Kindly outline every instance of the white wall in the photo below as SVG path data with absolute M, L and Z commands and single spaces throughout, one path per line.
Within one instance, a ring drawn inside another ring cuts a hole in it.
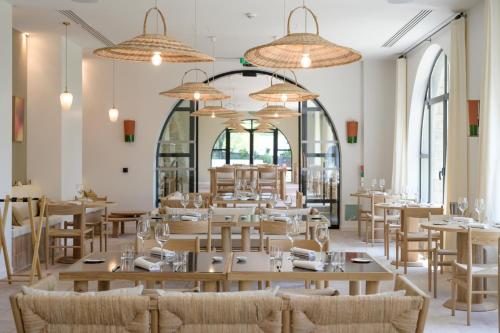
M 31 33 L 30 38 L 30 51 L 28 55 L 28 96 L 27 101 L 28 121 L 31 125 L 28 130 L 27 174 L 34 184 L 38 185 L 49 198 L 58 199 L 71 199 L 75 193 L 77 183 L 81 183 L 82 175 L 81 85 L 82 78 L 81 63 L 82 52 L 81 48 L 72 42 L 68 42 L 68 89 L 74 96 L 74 101 L 72 109 L 63 113 L 60 106 L 59 96 L 64 89 L 64 37 L 47 33 Z
M 165 64 L 158 68 L 149 64 L 125 63 L 117 63 L 116 68 L 117 85 L 117 104 L 120 111 L 120 120 L 116 123 L 110 123 L 106 114 L 112 102 L 112 62 L 89 56 L 84 59 L 83 71 L 84 75 L 83 95 L 84 105 L 84 183 L 101 195 L 106 195 L 118 204 L 115 209 L 151 209 L 154 204 L 154 173 L 157 141 L 163 124 L 169 113 L 177 101 L 160 96 L 158 92 L 178 85 L 182 74 L 191 66 L 179 64 Z M 355 119 L 360 120 L 362 113 L 362 64 L 359 63 L 335 68 L 297 72 L 298 82 L 308 89 L 320 94 L 319 100 L 330 114 L 339 136 L 342 156 L 342 203 L 355 203 L 348 195 L 358 188 L 358 169 L 362 159 L 361 150 L 363 138 L 356 144 L 346 144 L 346 120 Z M 366 87 L 371 93 L 367 100 L 371 105 L 369 111 L 373 116 L 383 118 L 393 113 L 394 62 L 368 62 L 370 80 Z M 383 136 L 369 132 L 366 140 L 373 143 L 373 156 L 382 160 L 384 155 L 392 156 L 392 144 L 386 147 L 386 140 L 392 138 L 392 126 L 388 126 Z M 136 120 L 136 139 L 134 143 L 125 143 L 123 139 L 123 120 L 128 118 Z M 211 136 L 205 135 L 204 128 L 200 126 L 201 150 L 211 148 L 221 129 L 217 128 Z M 216 73 L 241 68 L 238 62 L 225 61 L 216 63 Z M 385 162 L 374 162 L 374 169 L 389 180 L 390 172 L 384 172 Z M 129 173 L 124 175 L 121 171 L 123 167 L 129 167 Z M 200 164 L 200 168 L 208 168 L 208 163 Z M 201 68 L 210 69 L 209 65 Z
M 0 158 L 0 197 L 4 197 L 11 192 L 12 172 L 12 9 L 11 5 L 3 0 L 0 0 L 0 41 L 2 41 L 2 46 L 0 49 Z M 11 236 L 11 224 L 10 213 L 8 219 L 4 223 L 4 228 L 6 232 L 6 241 L 9 254 L 9 258 L 12 249 Z M 0 277 L 5 277 L 5 266 L 2 252 L 0 262 Z M 3 214 L 3 202 L 0 209 Z

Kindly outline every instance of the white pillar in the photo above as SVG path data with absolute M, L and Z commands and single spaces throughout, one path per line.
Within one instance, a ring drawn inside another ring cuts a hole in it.
M 0 0 L 0 97 L 0 197 L 3 197 L 11 192 L 12 172 L 12 9 L 11 5 L 4 0 Z M 5 222 L 6 239 L 9 250 L 11 254 L 11 224 L 10 217 Z M 0 257 L 0 277 L 5 277 L 5 265 L 3 261 L 3 253 Z

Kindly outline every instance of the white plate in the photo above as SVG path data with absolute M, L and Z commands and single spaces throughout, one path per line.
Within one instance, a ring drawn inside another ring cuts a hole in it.
M 213 256 L 212 259 L 213 262 L 221 262 L 223 259 L 223 257 L 221 256 Z
M 373 261 L 371 259 L 363 258 L 354 258 L 350 260 L 355 263 L 369 263 Z
M 248 258 L 249 257 L 243 256 L 238 256 L 236 258 L 238 263 L 239 262 L 246 262 Z

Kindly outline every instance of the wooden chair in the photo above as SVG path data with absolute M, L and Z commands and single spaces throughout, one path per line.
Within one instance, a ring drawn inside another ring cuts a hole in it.
M 259 225 L 259 229 L 260 239 L 259 237 L 260 245 L 260 251 L 264 251 L 265 247 L 265 237 L 268 235 L 281 236 L 285 236 L 287 233 L 287 222 L 283 221 L 261 221 Z M 300 230 L 300 234 L 306 235 L 306 232 L 309 228 L 307 222 L 301 222 Z M 304 239 L 305 241 L 305 236 Z
M 186 251 L 187 252 L 192 252 L 197 254 L 201 252 L 200 240 L 197 236 L 192 239 L 178 239 L 172 238 L 167 241 L 164 247 L 164 249 L 176 252 Z M 144 242 L 145 248 L 150 249 L 154 247 L 158 247 L 159 246 L 155 239 L 149 239 Z
M 374 206 L 379 203 L 384 203 L 385 199 L 384 195 L 379 195 L 372 193 L 370 197 L 370 211 L 366 214 L 366 218 L 364 219 L 365 223 L 365 239 L 367 246 L 371 239 L 371 245 L 373 246 L 375 239 L 375 231 L 380 230 L 384 230 L 384 216 L 376 213 L 380 213 L 378 209 Z M 376 225 L 381 224 L 382 222 L 382 227 Z
M 437 272 L 439 267 L 442 275 L 443 273 L 443 267 L 452 265 L 452 261 L 449 260 L 445 261 L 444 258 L 446 256 L 457 256 L 457 249 L 445 249 L 444 232 L 440 232 L 439 242 L 435 242 L 432 237 L 432 233 L 431 230 L 428 230 L 428 243 L 427 247 L 428 251 L 428 290 L 433 292 L 434 298 L 437 298 Z M 433 215 L 429 213 L 429 222 L 438 220 L 441 221 L 445 219 L 449 219 L 451 217 L 447 215 Z
M 205 252 L 212 252 L 212 235 L 211 220 L 207 221 L 171 221 L 167 222 L 169 226 L 170 234 L 195 235 L 206 235 L 206 245 Z M 198 239 L 198 236 L 195 237 Z
M 217 167 L 215 170 L 215 177 L 216 187 L 215 185 L 216 193 L 213 194 L 228 192 L 234 192 L 235 186 L 236 176 L 236 172 L 234 167 L 230 166 L 225 166 L 223 167 Z
M 277 166 L 259 166 L 257 173 L 258 177 L 257 178 L 257 187 L 259 193 L 268 192 L 275 193 L 279 193 L 279 189 L 278 184 L 279 180 Z
M 455 315 L 458 285 L 466 290 L 467 314 L 467 326 L 471 325 L 472 295 L 494 295 L 498 294 L 498 290 L 474 290 L 473 285 L 473 279 L 478 278 L 486 279 L 493 278 L 498 278 L 498 264 L 475 264 L 473 261 L 473 245 L 486 246 L 497 246 L 500 239 L 499 234 L 481 230 L 474 230 L 469 227 L 467 234 L 467 255 L 465 263 L 459 263 L 455 260 L 452 264 L 452 277 L 451 281 L 452 301 L 452 316 Z
M 48 262 L 50 256 L 52 265 L 54 264 L 55 249 L 67 249 L 71 247 L 72 251 L 79 250 L 80 254 L 79 257 L 85 256 L 85 241 L 86 239 L 90 240 L 91 248 L 91 252 L 93 252 L 93 229 L 88 227 L 85 220 L 86 213 L 85 208 L 85 204 L 55 203 L 47 203 L 46 208 L 45 249 L 46 256 L 45 265 L 48 270 Z M 69 229 L 51 228 L 49 222 L 51 216 L 68 216 L 70 215 L 80 220 L 73 225 L 80 225 L 80 229 Z M 62 239 L 70 239 L 74 242 L 72 245 L 62 244 L 64 245 L 59 245 L 55 242 Z
M 399 254 L 401 250 L 401 259 L 403 260 L 404 270 L 404 274 L 407 274 L 408 262 L 408 257 L 409 253 L 427 253 L 427 249 L 416 248 L 412 249 L 409 248 L 409 243 L 420 243 L 425 242 L 427 246 L 428 236 L 427 232 L 415 231 L 410 230 L 418 230 L 419 219 L 428 219 L 429 214 L 438 215 L 443 215 L 443 207 L 436 208 L 428 207 L 430 208 L 418 207 L 414 208 L 405 208 L 400 230 L 396 234 L 396 268 L 399 269 Z M 435 232 L 431 234 L 432 241 L 439 242 L 441 236 L 439 232 Z

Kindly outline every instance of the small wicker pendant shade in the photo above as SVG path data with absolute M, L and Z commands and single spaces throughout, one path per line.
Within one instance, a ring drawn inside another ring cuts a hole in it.
M 250 94 L 249 96 L 255 100 L 271 102 L 300 102 L 317 98 L 320 96 L 298 86 L 296 77 L 294 72 L 291 69 L 290 71 L 293 75 L 295 80 L 295 84 L 287 82 L 273 84 L 273 78 L 276 72 L 275 71 L 271 77 L 271 86 L 264 89 Z
M 94 54 L 101 57 L 116 60 L 143 62 L 149 62 L 154 54 L 158 52 L 163 61 L 175 63 L 204 62 L 213 62 L 214 58 L 198 51 L 167 35 L 167 30 L 165 18 L 163 14 L 157 7 L 152 7 L 146 13 L 143 28 L 143 34 L 121 43 L 114 46 L 102 48 L 94 50 Z M 157 11 L 163 23 L 163 34 L 152 34 L 147 32 L 147 23 L 148 17 L 151 11 Z
M 207 106 L 203 107 L 203 108 L 191 113 L 190 115 L 194 117 L 210 117 L 214 118 L 223 116 L 236 115 L 237 115 L 237 112 L 223 107 L 222 105 L 218 106 Z
M 246 130 L 243 125 L 241 125 L 240 121 L 237 119 L 231 119 L 227 121 L 222 124 L 226 125 L 226 128 L 233 130 L 235 132 L 246 132 Z
M 263 118 L 268 118 L 281 119 L 300 116 L 301 114 L 297 112 L 285 107 L 286 106 L 276 105 L 269 105 L 259 111 L 257 111 L 254 115 Z
M 204 101 L 209 100 L 223 100 L 228 99 L 231 97 L 212 87 L 209 84 L 201 82 L 183 82 L 187 74 L 194 71 L 199 71 L 203 73 L 208 81 L 208 76 L 206 72 L 198 68 L 194 68 L 185 72 L 183 76 L 181 81 L 181 85 L 167 91 L 162 92 L 158 93 L 163 96 L 179 99 L 190 100 L 200 100 Z
M 263 67 L 276 68 L 312 68 L 329 67 L 352 63 L 360 60 L 362 56 L 360 53 L 350 48 L 335 44 L 323 38 L 319 35 L 319 26 L 316 15 L 306 6 L 302 6 L 294 9 L 289 13 L 287 28 L 287 35 L 270 43 L 255 47 L 245 52 L 244 56 L 247 61 L 254 65 Z M 290 33 L 290 23 L 292 15 L 298 8 L 302 8 L 310 13 L 315 21 L 316 33 Z M 303 62 L 305 56 L 308 58 L 308 63 Z
M 270 123 L 267 121 L 263 119 L 262 118 L 259 122 L 258 126 L 255 128 L 256 132 L 268 132 L 274 130 L 274 126 Z

